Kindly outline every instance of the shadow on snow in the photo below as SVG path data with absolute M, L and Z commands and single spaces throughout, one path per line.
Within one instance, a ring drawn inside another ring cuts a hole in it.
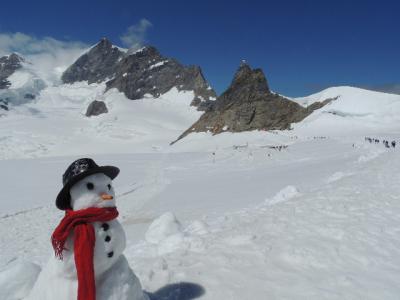
M 203 287 L 197 284 L 185 282 L 181 282 L 174 284 L 170 284 L 163 287 L 152 293 L 146 292 L 151 300 L 188 300 L 197 298 L 203 295 L 205 291 Z

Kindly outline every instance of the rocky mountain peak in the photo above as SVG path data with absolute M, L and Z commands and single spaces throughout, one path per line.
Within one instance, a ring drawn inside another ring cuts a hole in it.
M 65 83 L 73 83 L 79 81 L 88 81 L 88 83 L 101 82 L 105 82 L 107 90 L 115 88 L 124 93 L 126 97 L 132 100 L 141 99 L 147 94 L 158 97 L 175 87 L 179 90 L 194 91 L 194 97 L 192 104 L 200 110 L 205 110 L 212 101 L 216 99 L 216 95 L 213 89 L 209 86 L 202 73 L 200 67 L 196 66 L 185 66 L 179 63 L 176 59 L 165 57 L 153 46 L 148 46 L 138 49 L 130 49 L 126 52 L 121 51 L 105 38 L 104 38 L 81 57 L 62 74 L 62 81 Z
M 252 69 L 246 62 L 242 61 L 236 73 L 235 74 L 230 87 L 228 90 L 236 90 L 245 89 L 256 92 L 261 93 L 268 93 L 270 92 L 266 78 L 262 70 L 260 69 Z
M 15 53 L 13 53 L 8 56 L 5 56 L 6 60 L 8 60 L 10 64 L 18 67 L 22 65 L 20 64 L 25 61 L 24 58 Z
M 243 77 L 248 76 L 250 75 L 252 70 L 250 66 L 247 62 L 248 61 L 242 60 L 234 76 L 233 82 L 234 81 Z
M 101 49 L 111 49 L 113 46 L 111 42 L 105 37 L 104 37 L 95 45 L 96 46 L 92 48 L 95 49 L 93 48 Z
M 305 108 L 294 102 L 277 94 L 270 92 L 265 75 L 261 69 L 252 69 L 246 62 L 242 62 L 234 77 L 230 86 L 196 122 L 178 138 L 178 140 L 193 132 L 204 132 L 211 131 L 214 135 L 225 131 L 236 132 L 255 130 L 283 130 L 290 129 L 291 124 L 301 121 L 315 110 L 320 108 L 330 102 L 325 102 L 313 105 L 312 107 Z
M 88 81 L 89 84 L 104 81 L 112 77 L 116 70 L 117 63 L 121 60 L 125 53 L 121 51 L 116 47 L 106 38 L 102 38 L 97 44 L 84 54 L 72 65 L 64 72 L 61 78 L 64 83 L 72 83 L 82 81 Z
M 6 56 L 0 57 L 0 89 L 5 89 L 7 88 L 12 84 L 6 79 L 10 76 L 17 70 L 22 67 L 22 62 L 24 62 L 24 59 L 16 53 L 12 53 L 12 54 Z
M 230 85 L 226 91 L 219 97 L 214 106 L 214 110 L 221 110 L 235 102 L 240 102 L 244 103 L 253 101 L 254 99 L 258 99 L 270 94 L 270 92 L 266 78 L 262 70 L 260 69 L 253 69 L 244 61 L 242 61 L 238 69 L 234 75 L 233 79 Z

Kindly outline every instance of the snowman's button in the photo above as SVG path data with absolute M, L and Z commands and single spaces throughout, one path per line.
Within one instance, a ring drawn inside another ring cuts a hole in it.
M 105 238 L 105 242 L 110 242 L 111 238 L 111 237 L 107 235 Z
M 110 258 L 113 256 L 114 252 L 112 251 L 110 252 L 106 255 Z
M 109 224 L 105 223 L 104 222 L 101 226 L 105 232 L 106 231 L 109 229 Z

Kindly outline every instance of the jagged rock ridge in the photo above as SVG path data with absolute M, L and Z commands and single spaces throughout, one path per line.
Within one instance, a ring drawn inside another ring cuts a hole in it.
M 12 84 L 7 80 L 9 76 L 10 76 L 17 70 L 22 67 L 21 63 L 24 61 L 20 56 L 14 53 L 11 54 L 11 55 L 0 57 L 0 89 L 5 89 L 7 88 Z
M 185 66 L 181 64 L 175 59 L 162 56 L 156 48 L 150 46 L 134 51 L 123 52 L 113 45 L 106 39 L 103 39 L 88 52 L 83 55 L 71 66 L 66 70 L 62 76 L 63 83 L 71 83 L 79 81 L 88 81 L 89 83 L 106 81 L 107 90 L 112 88 L 116 88 L 125 94 L 127 98 L 134 100 L 143 98 L 147 94 L 157 97 L 175 87 L 181 90 L 192 90 L 196 94 L 191 104 L 203 110 L 207 108 L 216 97 L 214 90 L 208 85 L 199 66 Z
M 261 69 L 251 69 L 248 64 L 242 62 L 234 77 L 230 86 L 196 122 L 178 138 L 178 140 L 192 132 L 204 132 L 211 131 L 214 135 L 225 131 L 236 132 L 255 130 L 282 130 L 289 129 L 291 124 L 301 121 L 315 110 L 320 108 L 330 102 L 330 100 L 316 103 L 306 108 L 292 101 L 277 94 L 271 92 L 264 74 Z
M 104 81 L 113 77 L 116 71 L 117 65 L 122 58 L 124 53 L 114 46 L 113 46 L 109 40 L 103 38 L 96 46 L 92 47 L 89 51 L 78 58 L 76 62 L 72 65 L 63 73 L 61 78 L 64 83 L 72 83 L 82 81 L 88 81 L 89 84 Z

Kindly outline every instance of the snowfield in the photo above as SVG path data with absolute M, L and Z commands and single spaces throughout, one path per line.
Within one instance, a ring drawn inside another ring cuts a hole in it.
M 293 126 L 300 132 L 307 133 L 312 131 L 326 135 L 341 136 L 371 134 L 397 134 L 399 128 L 395 124 L 400 122 L 400 95 L 389 94 L 345 86 L 329 88 L 319 93 L 306 97 L 293 99 L 303 106 L 307 106 L 317 101 L 322 101 L 326 99 L 335 99 L 331 103 L 316 111 L 300 123 Z
M 0 175 L 3 205 L 0 210 L 0 299 L 9 300 L 23 299 L 29 291 L 40 269 L 53 254 L 49 237 L 63 215 L 54 205 L 55 198 L 61 187 L 61 175 L 75 158 L 90 156 L 102 165 L 120 166 L 121 172 L 114 184 L 121 222 L 127 234 L 126 258 L 145 289 L 155 299 L 331 299 L 398 299 L 400 292 L 400 172 L 400 150 L 366 142 L 364 136 L 399 141 L 400 96 L 379 93 L 346 87 L 332 88 L 310 97 L 295 100 L 305 104 L 339 96 L 336 100 L 293 127 L 292 131 L 270 132 L 224 133 L 216 136 L 206 133 L 190 135 L 172 146 L 168 145 L 202 114 L 189 105 L 194 94 L 173 89 L 159 99 L 128 100 L 114 89 L 103 95 L 104 85 L 73 84 L 43 88 L 39 97 L 27 104 L 15 106 L 0 119 Z M 85 118 L 86 106 L 95 99 L 106 101 L 110 113 L 96 117 Z M 280 151 L 275 146 L 287 146 Z

